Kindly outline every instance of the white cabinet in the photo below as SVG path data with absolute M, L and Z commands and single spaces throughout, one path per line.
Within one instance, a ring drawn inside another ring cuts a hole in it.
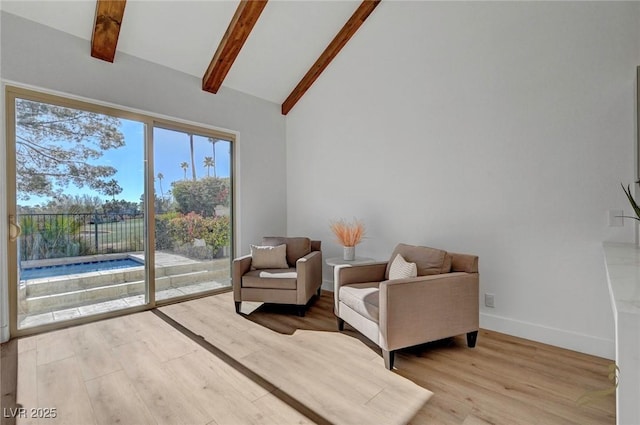
M 619 368 L 618 383 L 616 398 L 616 424 L 623 425 L 640 424 L 640 248 L 633 244 L 613 243 L 604 243 L 604 250 L 609 290 L 614 314 L 615 326 L 616 363 Z

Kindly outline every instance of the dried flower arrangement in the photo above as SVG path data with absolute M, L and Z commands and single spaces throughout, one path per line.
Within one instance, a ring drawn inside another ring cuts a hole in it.
M 353 224 L 346 222 L 342 219 L 330 222 L 330 228 L 335 235 L 340 244 L 346 247 L 352 247 L 361 242 L 365 232 L 365 227 L 363 222 L 354 218 Z

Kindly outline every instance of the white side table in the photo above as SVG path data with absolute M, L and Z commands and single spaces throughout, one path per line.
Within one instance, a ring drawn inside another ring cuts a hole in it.
M 348 264 L 351 265 L 359 265 L 373 263 L 377 261 L 373 258 L 365 257 L 356 257 L 354 260 L 350 261 L 345 260 L 341 257 L 332 257 L 325 260 L 326 264 L 332 267 Z
M 343 257 L 333 257 L 325 259 L 325 263 L 333 269 L 331 275 L 333 279 L 330 290 L 333 291 L 335 279 L 335 272 L 334 267 L 341 265 L 361 265 L 374 263 L 377 261 L 373 258 L 365 257 L 357 257 L 351 261 L 344 260 Z M 329 289 L 328 287 L 324 289 Z

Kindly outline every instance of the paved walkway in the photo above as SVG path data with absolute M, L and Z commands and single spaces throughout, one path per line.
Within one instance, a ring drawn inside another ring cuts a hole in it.
M 201 266 L 208 263 L 219 272 L 214 279 L 192 283 L 188 279 L 183 283 L 175 284 L 168 288 L 156 291 L 156 300 L 158 301 L 191 295 L 231 286 L 230 269 L 230 263 L 228 258 L 200 261 L 170 253 L 162 252 L 155 252 L 155 259 L 156 269 L 162 268 L 183 267 L 192 264 Z M 45 312 L 19 314 L 19 328 L 33 327 L 60 321 L 68 320 L 101 313 L 120 310 L 145 304 L 145 294 L 119 296 L 106 301 L 91 302 L 69 308 L 60 308 Z M 142 251 L 128 254 L 143 261 L 145 256 Z
M 176 265 L 192 264 L 204 262 L 202 260 L 196 260 L 186 257 L 172 253 L 157 251 L 155 254 L 155 263 L 156 267 L 160 267 Z M 134 253 L 129 253 L 129 255 L 138 259 L 143 262 L 145 261 L 144 252 L 132 252 Z M 203 260 L 206 262 L 212 260 Z

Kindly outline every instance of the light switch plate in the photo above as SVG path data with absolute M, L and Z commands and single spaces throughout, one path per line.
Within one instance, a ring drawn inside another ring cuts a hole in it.
M 487 307 L 494 308 L 495 306 L 495 298 L 494 294 L 486 293 L 485 294 L 485 306 Z

